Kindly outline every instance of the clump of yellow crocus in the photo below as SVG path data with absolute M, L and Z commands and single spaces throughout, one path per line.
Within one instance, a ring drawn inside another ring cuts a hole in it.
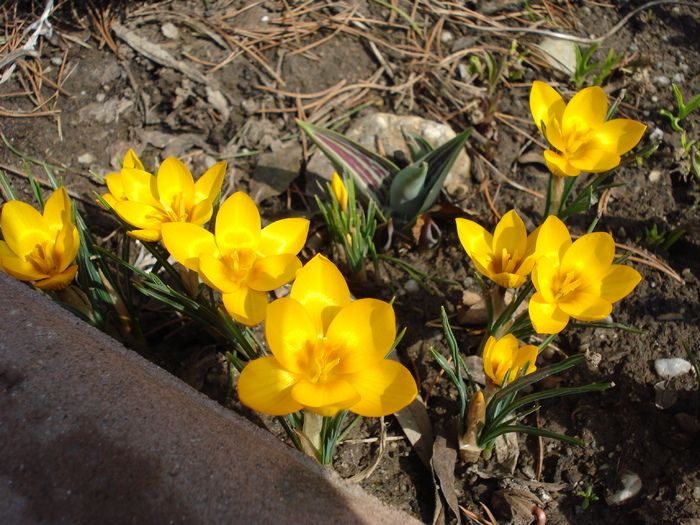
M 189 223 L 200 227 L 209 220 L 213 212 L 213 205 L 222 185 L 227 166 L 226 162 L 219 162 L 210 168 L 195 182 L 190 171 L 181 161 L 174 157 L 166 158 L 159 168 L 156 176 L 146 172 L 137 157 L 133 155 L 124 165 L 120 173 L 107 180 L 111 194 L 104 195 L 105 200 L 123 220 L 136 228 L 128 232 L 129 235 L 143 241 L 154 242 L 161 239 L 162 224 L 173 222 Z
M 79 232 L 72 222 L 72 212 L 71 203 L 65 188 L 61 185 L 45 202 L 43 214 L 28 204 L 15 200 L 7 202 L 3 207 L 0 220 L 4 241 L 0 241 L 0 268 L 6 273 L 22 281 L 35 281 L 34 286 L 47 290 L 63 290 L 73 281 L 78 269 L 78 265 L 71 265 L 77 255 L 80 244 Z
M 474 221 L 460 218 L 456 219 L 457 230 L 460 241 L 477 270 L 482 274 L 504 288 L 515 288 L 522 285 L 535 264 L 534 251 L 537 234 L 537 229 L 528 236 L 524 223 L 513 209 L 504 215 L 497 225 L 493 235 Z
M 266 338 L 272 355 L 253 360 L 242 370 L 238 384 L 239 397 L 244 404 L 260 412 L 272 415 L 286 415 L 305 408 L 318 415 L 330 417 L 345 409 L 365 417 L 378 417 L 394 413 L 409 404 L 417 394 L 416 383 L 409 371 L 401 364 L 386 357 L 392 347 L 396 334 L 395 318 L 392 306 L 380 300 L 368 298 L 352 301 L 345 279 L 335 265 L 321 255 L 317 255 L 298 272 L 289 297 L 276 300 L 269 305 L 265 326 Z
M 268 302 L 267 292 L 278 288 L 292 281 L 302 265 L 296 255 L 304 246 L 308 234 L 309 220 L 301 218 L 292 218 L 275 221 L 262 230 L 259 212 L 253 200 L 246 193 L 238 192 L 228 198 L 222 205 L 217 215 L 214 234 L 203 228 L 191 223 L 175 222 L 164 223 L 162 227 L 163 241 L 166 248 L 179 263 L 196 272 L 207 285 L 222 292 L 224 305 L 229 314 L 238 321 L 248 326 L 256 325 L 264 320 Z
M 598 86 L 588 87 L 578 92 L 567 104 L 555 89 L 542 82 L 534 81 L 532 87 L 530 97 L 530 108 L 535 123 L 554 150 L 545 150 L 544 155 L 547 166 L 555 176 L 578 176 L 582 171 L 597 173 L 609 170 L 619 165 L 622 155 L 628 152 L 640 141 L 647 126 L 630 119 L 621 119 L 605 120 L 608 108 L 607 98 L 603 89 Z
M 611 235 L 604 232 L 587 233 L 573 242 L 568 230 L 562 221 L 555 216 L 549 216 L 540 228 L 535 253 L 537 261 L 532 274 L 532 279 L 536 292 L 529 301 L 529 314 L 535 331 L 542 334 L 555 334 L 565 328 L 571 318 L 583 321 L 598 321 L 606 318 L 612 312 L 612 304 L 627 296 L 641 280 L 641 275 L 635 270 L 624 265 L 612 264 L 615 252 L 615 244 Z
M 483 357 L 483 364 L 485 373 L 495 385 L 502 386 L 506 374 L 510 369 L 509 381 L 515 380 L 527 364 L 527 374 L 534 372 L 536 368 L 535 364 L 538 353 L 537 347 L 533 345 L 528 345 L 520 346 L 516 337 L 511 334 L 508 334 L 497 340 L 494 336 L 489 337 L 484 348 Z

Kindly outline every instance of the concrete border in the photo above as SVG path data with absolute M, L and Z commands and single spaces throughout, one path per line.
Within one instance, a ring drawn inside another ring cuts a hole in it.
M 88 325 L 23 284 L 0 272 L 0 523 L 27 525 L 53 523 L 164 523 L 325 523 L 410 524 L 419 522 L 362 491 L 234 413 L 213 402 L 184 383 Z

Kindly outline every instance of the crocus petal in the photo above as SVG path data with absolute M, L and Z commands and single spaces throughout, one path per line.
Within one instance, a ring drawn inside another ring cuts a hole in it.
M 195 194 L 194 198 L 196 203 L 206 200 L 212 203 L 218 194 L 221 188 L 227 168 L 227 162 L 218 162 L 211 167 L 195 182 Z
M 518 348 L 512 366 L 512 367 L 516 374 L 512 376 L 513 380 L 519 372 L 524 369 L 525 365 L 528 364 L 527 372 L 528 374 L 537 370 L 536 361 L 538 354 L 538 350 L 537 346 L 531 345 L 525 345 Z
M 607 98 L 602 88 L 598 86 L 593 86 L 581 90 L 573 96 L 566 106 L 561 120 L 562 124 L 562 133 L 565 137 L 578 132 L 596 128 L 603 124 L 607 113 Z
M 198 262 L 200 254 L 206 254 L 216 257 L 218 254 L 218 249 L 216 245 L 214 235 L 207 230 L 199 226 L 192 224 L 180 222 L 169 222 L 162 225 L 162 235 L 163 243 L 170 254 L 181 264 L 193 271 L 198 271 Z
M 156 207 L 140 202 L 129 200 L 115 203 L 114 210 L 124 221 L 139 229 L 145 229 L 160 230 L 162 226 L 163 222 L 168 222 L 169 220 L 160 207 Z
M 124 192 L 128 200 L 138 202 L 152 206 L 160 206 L 158 200 L 158 193 L 156 177 L 144 171 L 134 168 L 123 168 L 121 171 L 121 177 Z
M 58 233 L 53 249 L 53 253 L 57 268 L 59 272 L 64 271 L 73 261 L 78 254 L 80 242 L 80 238 L 78 230 L 72 223 L 68 222 L 64 226 Z
M 544 153 L 545 162 L 549 170 L 556 176 L 576 176 L 581 173 L 581 169 L 570 164 L 568 158 L 563 155 L 550 150 L 545 150 Z
M 66 188 L 60 185 L 46 201 L 44 206 L 43 215 L 49 230 L 55 233 L 61 230 L 66 223 L 70 223 L 71 219 L 71 204 Z
M 387 303 L 379 300 L 367 298 L 352 302 L 341 310 L 332 321 L 326 333 L 326 340 L 340 347 L 335 355 L 340 360 L 335 371 L 339 374 L 349 374 L 359 372 L 372 365 L 374 361 L 384 358 L 390 351 L 395 339 L 396 329 L 393 307 Z
M 78 270 L 78 265 L 74 265 L 69 267 L 62 272 L 49 278 L 36 282 L 34 285 L 38 288 L 46 290 L 61 290 L 67 287 L 74 279 Z
M 4 204 L 0 220 L 3 236 L 10 249 L 19 256 L 24 257 L 32 252 L 37 246 L 53 240 L 53 236 L 43 216 L 35 208 L 23 202 L 14 200 Z
M 140 229 L 138 230 L 131 230 L 126 232 L 130 237 L 134 238 L 143 242 L 156 242 L 161 240 L 161 229 Z
M 615 244 L 611 235 L 604 232 L 594 232 L 584 235 L 572 243 L 564 255 L 561 262 L 560 274 L 565 275 L 572 272 L 586 279 L 587 282 L 598 282 L 608 270 L 613 260 L 615 251 Z
M 524 223 L 514 210 L 509 210 L 501 219 L 498 223 L 494 231 L 493 238 L 493 253 L 496 258 L 501 257 L 503 252 L 513 255 L 517 254 L 519 258 L 525 254 L 527 247 L 527 231 Z
M 254 326 L 262 322 L 265 318 L 268 302 L 268 297 L 266 293 L 250 289 L 245 286 L 241 286 L 238 290 L 232 293 L 225 293 L 222 297 L 223 303 L 228 313 L 237 321 L 247 326 Z
M 207 200 L 203 200 L 192 207 L 189 214 L 187 222 L 200 226 L 207 222 L 211 217 L 213 213 L 213 207 L 212 202 Z
M 528 307 L 529 314 L 534 330 L 540 334 L 553 334 L 558 333 L 565 328 L 571 317 L 558 307 L 556 303 L 552 303 L 544 300 L 541 294 L 535 293 L 530 299 Z
M 158 170 L 157 179 L 158 194 L 161 202 L 167 206 L 177 214 L 182 210 L 190 210 L 194 203 L 195 185 L 191 172 L 180 160 L 175 157 L 169 157 L 163 161 Z
M 593 142 L 600 148 L 621 155 L 625 154 L 638 144 L 647 128 L 647 127 L 639 122 L 628 119 L 613 119 L 602 124 L 597 128 L 595 138 Z
M 331 190 L 337 201 L 342 211 L 345 212 L 347 211 L 348 201 L 349 196 L 348 191 L 342 179 L 337 173 L 333 173 L 332 179 L 330 185 Z
M 493 236 L 481 226 L 473 221 L 465 219 L 457 218 L 456 223 L 458 236 L 462 245 L 478 272 L 492 279 L 493 273 L 491 270 L 491 265 L 494 255 L 492 250 Z
M 360 400 L 349 408 L 352 412 L 367 417 L 380 417 L 397 412 L 412 402 L 418 393 L 415 380 L 406 367 L 397 362 L 390 359 L 383 359 L 367 369 L 355 374 L 344 376 L 360 395 Z
M 535 255 L 536 261 L 542 257 L 546 257 L 552 261 L 557 266 L 558 266 L 566 251 L 572 244 L 570 233 L 562 221 L 556 216 L 550 215 L 542 225 L 536 241 Z
M 622 265 L 611 265 L 606 275 L 602 278 L 599 291 L 602 298 L 611 303 L 617 302 L 632 292 L 632 291 L 642 279 L 641 275 L 635 269 Z
M 115 198 L 112 194 L 107 193 L 107 194 L 102 195 L 102 199 L 106 202 L 109 208 L 113 208 L 116 203 L 119 200 L 126 200 L 124 199 L 119 199 Z
M 329 325 L 340 309 L 350 303 L 350 293 L 346 281 L 335 265 L 322 255 L 317 254 L 298 272 L 289 296 L 300 302 L 308 312 L 316 327 L 319 334 L 325 334 Z
M 35 281 L 41 279 L 48 278 L 49 275 L 36 269 L 36 267 L 30 263 L 25 261 L 22 259 L 15 256 L 0 256 L 2 260 L 0 263 L 4 272 L 20 281 Z
M 124 191 L 121 174 L 119 173 L 110 173 L 105 177 L 105 181 L 108 188 L 114 200 L 126 200 L 127 197 Z M 108 194 L 102 196 L 106 201 Z
M 222 253 L 228 254 L 235 250 L 248 249 L 256 250 L 260 236 L 261 223 L 259 211 L 251 198 L 243 192 L 236 192 L 223 203 L 217 215 L 215 231 L 217 244 Z
M 541 133 L 545 131 L 542 128 L 542 122 L 546 125 L 553 117 L 560 122 L 566 106 L 562 98 L 555 89 L 541 81 L 533 81 L 530 97 L 530 108 L 534 121 Z
M 593 149 L 592 144 L 588 144 L 579 149 L 573 157 L 569 158 L 569 165 L 575 168 L 592 173 L 598 173 L 610 170 L 618 166 L 621 160 L 620 156 L 615 153 L 608 152 L 601 149 Z
M 488 277 L 501 287 L 510 289 L 518 287 L 525 283 L 526 279 L 525 276 L 513 273 L 501 273 L 497 274 L 489 275 Z
M 0 257 L 7 256 L 12 257 L 16 257 L 16 254 L 11 250 L 9 246 L 5 241 L 1 240 L 0 241 Z
M 251 289 L 262 291 L 270 291 L 281 287 L 293 280 L 298 270 L 302 268 L 301 262 L 295 255 L 287 254 L 280 254 L 256 260 L 250 272 L 247 284 Z
M 558 267 L 552 260 L 546 257 L 542 257 L 535 266 L 532 272 L 532 282 L 536 290 L 546 302 L 555 302 L 555 297 L 559 291 L 557 284 L 559 277 Z
M 293 374 L 280 365 L 274 357 L 269 356 L 256 359 L 248 363 L 242 371 L 238 380 L 238 393 L 240 401 L 251 409 L 270 415 L 277 416 L 286 415 L 300 410 L 304 407 L 292 398 L 291 391 L 293 387 L 299 379 L 298 375 Z
M 316 366 L 312 361 L 314 348 L 318 340 L 318 333 L 314 324 L 303 306 L 294 299 L 287 297 L 274 301 L 268 305 L 265 327 L 266 338 L 271 352 L 286 370 L 296 373 L 301 374 Z
M 560 309 L 571 317 L 581 321 L 596 321 L 604 319 L 612 312 L 612 304 L 599 296 L 595 294 L 585 293 L 576 291 L 567 295 L 566 300 L 557 302 Z
M 130 148 L 126 153 L 123 160 L 122 165 L 123 168 L 135 168 L 140 170 L 145 171 L 145 169 L 141 161 L 136 154 L 133 149 Z
M 294 400 L 310 410 L 325 417 L 331 417 L 337 414 L 340 410 L 347 409 L 356 404 L 360 399 L 360 395 L 354 387 L 348 382 L 342 379 L 338 379 L 325 383 L 314 383 L 306 379 L 301 379 L 293 386 L 291 394 Z
M 266 257 L 279 254 L 298 254 L 304 246 L 307 240 L 309 225 L 309 220 L 301 218 L 291 218 L 275 221 L 262 230 L 258 248 L 258 252 L 261 256 Z
M 225 294 L 229 294 L 237 292 L 240 288 L 240 284 L 232 280 L 230 270 L 218 256 L 209 253 L 199 252 L 199 261 L 196 269 L 205 283 L 209 286 L 220 291 Z

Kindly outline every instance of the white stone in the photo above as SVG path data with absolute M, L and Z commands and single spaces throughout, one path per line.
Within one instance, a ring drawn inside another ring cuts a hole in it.
M 576 68 L 576 59 L 575 44 L 570 41 L 552 38 L 544 38 L 537 47 L 540 52 L 541 57 L 553 68 L 569 75 L 573 75 Z
M 658 182 L 660 179 L 661 175 L 661 171 L 659 170 L 654 170 L 649 173 L 648 178 L 649 182 Z
M 95 156 L 91 153 L 87 152 L 79 156 L 77 160 L 79 164 L 83 165 L 87 165 L 92 164 L 95 160 Z
M 447 44 L 451 43 L 454 39 L 454 37 L 453 33 L 447 30 L 443 30 L 440 35 L 440 39 L 442 43 Z
M 173 40 L 179 38 L 179 31 L 177 27 L 172 23 L 168 22 L 162 25 L 161 30 L 162 34 L 167 38 Z
M 620 477 L 620 481 L 623 487 L 620 491 L 610 494 L 606 496 L 606 503 L 610 506 L 617 505 L 637 495 L 641 490 L 642 486 L 642 482 L 639 476 L 635 473 L 628 470 L 622 470 Z
M 409 293 L 414 293 L 419 291 L 420 287 L 417 281 L 413 279 L 409 279 L 405 284 L 403 287 L 404 290 Z
M 654 360 L 654 366 L 657 374 L 666 380 L 676 376 L 687 373 L 691 370 L 691 363 L 685 359 L 679 358 L 662 358 Z

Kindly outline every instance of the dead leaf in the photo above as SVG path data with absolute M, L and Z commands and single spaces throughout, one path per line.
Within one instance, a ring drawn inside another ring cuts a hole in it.
M 432 427 L 425 405 L 419 394 L 412 403 L 398 412 L 394 414 L 396 418 L 413 447 L 422 463 L 429 469 L 431 468 L 432 449 L 434 441 Z

